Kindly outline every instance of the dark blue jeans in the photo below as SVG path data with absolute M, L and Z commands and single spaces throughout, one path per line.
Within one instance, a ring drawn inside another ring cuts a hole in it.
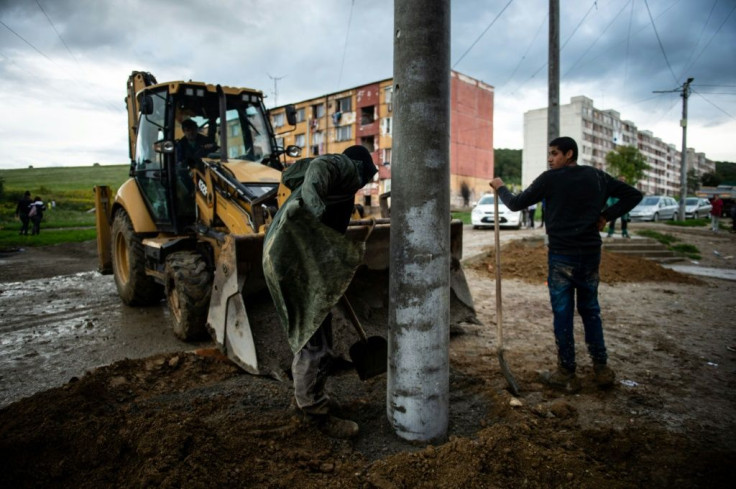
M 577 309 L 582 319 L 588 351 L 595 364 L 606 364 L 607 356 L 600 315 L 600 308 L 597 297 L 599 278 L 600 253 L 571 255 L 548 254 L 548 285 L 554 318 L 554 331 L 558 354 L 558 365 L 574 373 L 576 367 L 573 322 L 576 295 L 577 293 Z

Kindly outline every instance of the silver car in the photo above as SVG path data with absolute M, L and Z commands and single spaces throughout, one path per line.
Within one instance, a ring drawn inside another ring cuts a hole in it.
M 632 221 L 649 221 L 656 222 L 662 220 L 676 220 L 678 217 L 679 206 L 677 202 L 674 198 L 666 196 L 645 196 L 639 204 L 630 211 L 630 216 Z
M 704 198 L 688 197 L 685 202 L 686 205 L 685 210 L 686 218 L 692 218 L 696 219 L 709 216 L 712 206 L 708 200 Z

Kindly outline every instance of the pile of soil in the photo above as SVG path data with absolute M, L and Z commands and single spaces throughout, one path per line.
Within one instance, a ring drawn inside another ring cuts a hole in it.
M 724 347 L 736 343 L 732 317 L 736 316 L 731 283 L 713 279 L 699 280 L 667 270 L 647 261 L 604 253 L 600 296 L 611 365 L 617 370 L 617 385 L 606 391 L 592 385 L 582 337 L 578 341 L 579 374 L 583 380 L 582 393 L 567 396 L 538 384 L 537 371 L 554 366 L 555 352 L 546 287 L 546 253 L 537 242 L 503 248 L 505 356 L 523 392 L 517 397 L 511 396 L 498 366 L 495 347 L 495 301 L 491 254 L 465 269 L 481 324 L 468 324 L 463 335 L 453 336 L 450 347 L 450 425 L 447 439 L 418 446 L 397 438 L 386 417 L 386 375 L 361 382 L 353 370 L 338 371 L 327 386 L 343 404 L 344 416 L 358 421 L 362 433 L 353 441 L 330 439 L 298 415 L 291 405 L 292 389 L 290 383 L 246 374 L 211 350 L 160 355 L 138 360 L 125 360 L 93 370 L 65 385 L 24 398 L 0 410 L 0 487 L 17 488 L 184 487 L 335 488 L 630 488 L 726 488 L 736 480 L 736 412 L 736 355 Z
M 632 282 L 666 282 L 690 284 L 704 284 L 701 280 L 663 267 L 657 263 L 636 257 L 609 252 L 604 249 L 601 253 L 600 278 L 602 282 L 610 284 Z M 501 246 L 502 268 L 502 277 L 519 279 L 531 283 L 544 283 L 547 279 L 547 249 L 542 240 L 538 238 L 525 238 Z M 493 277 L 496 261 L 494 249 L 490 249 L 485 256 L 473 261 L 472 266 L 478 269 L 487 270 Z

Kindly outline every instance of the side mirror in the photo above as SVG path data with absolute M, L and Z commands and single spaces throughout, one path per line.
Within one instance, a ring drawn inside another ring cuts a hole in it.
M 296 117 L 296 109 L 294 105 L 290 104 L 285 107 L 286 118 L 288 123 L 293 126 L 297 124 Z
M 149 95 L 143 95 L 140 100 L 140 110 L 141 114 L 145 115 L 149 115 L 153 114 L 154 110 L 154 105 L 152 97 Z
M 286 151 L 285 151 L 288 156 L 293 158 L 298 157 L 301 155 L 301 147 L 294 145 L 291 145 L 287 146 Z

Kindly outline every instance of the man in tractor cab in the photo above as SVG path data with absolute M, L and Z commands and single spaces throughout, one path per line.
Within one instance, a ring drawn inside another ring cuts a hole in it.
M 192 119 L 186 119 L 180 123 L 184 136 L 176 143 L 176 191 L 178 206 L 178 214 L 186 220 L 195 217 L 194 185 L 190 170 L 197 162 L 218 148 L 210 139 L 200 133 L 198 123 Z
M 338 417 L 340 406 L 325 393 L 325 386 L 333 359 L 332 315 L 330 311 L 344 294 L 363 258 L 365 244 L 345 237 L 354 205 L 355 193 L 372 180 L 377 171 L 369 151 L 361 145 L 348 147 L 342 154 L 330 154 L 299 160 L 283 172 L 282 181 L 291 191 L 291 195 L 276 214 L 264 240 L 263 267 L 264 275 L 282 325 L 285 329 L 293 353 L 292 372 L 296 406 L 306 419 L 327 435 L 338 438 L 348 438 L 358 435 L 358 423 Z

